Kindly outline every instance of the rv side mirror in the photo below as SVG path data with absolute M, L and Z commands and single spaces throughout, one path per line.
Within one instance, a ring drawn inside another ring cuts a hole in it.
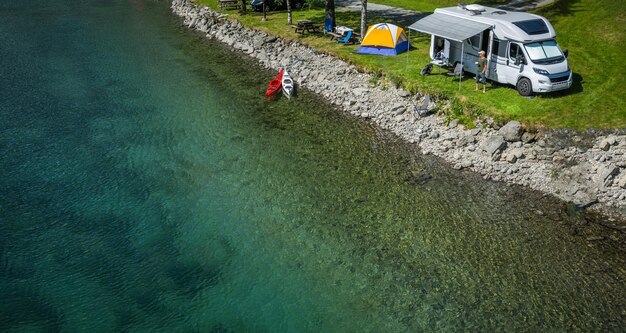
M 568 53 L 569 55 L 568 49 L 565 49 L 563 52 L 565 58 L 568 58 Z
M 521 64 L 522 62 L 522 58 L 519 54 L 518 56 L 516 56 L 514 64 L 517 66 Z

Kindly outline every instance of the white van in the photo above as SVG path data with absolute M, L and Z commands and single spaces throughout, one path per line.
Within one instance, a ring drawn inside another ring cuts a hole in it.
M 563 53 L 555 40 L 556 34 L 548 20 L 541 16 L 527 13 L 510 11 L 476 5 L 458 5 L 460 6 L 436 9 L 434 13 L 421 19 L 410 26 L 410 30 L 431 34 L 430 56 L 434 64 L 446 67 L 454 67 L 460 64 L 463 71 L 476 74 L 477 70 L 476 62 L 479 50 L 484 50 L 489 64 L 487 78 L 496 82 L 514 85 L 522 96 L 527 96 L 536 93 L 550 92 L 569 88 L 572 84 L 572 74 L 567 61 L 567 52 Z

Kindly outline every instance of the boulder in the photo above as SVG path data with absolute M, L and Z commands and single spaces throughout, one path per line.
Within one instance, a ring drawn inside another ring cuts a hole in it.
M 610 186 L 612 184 L 614 176 L 619 172 L 619 168 L 616 166 L 611 164 L 607 166 L 601 167 L 598 173 L 599 175 L 598 182 L 599 180 L 600 187 L 606 186 Z
M 535 141 L 535 135 L 531 133 L 526 132 L 525 131 L 523 135 L 522 133 L 522 141 L 525 143 L 530 143 L 534 141 Z
M 520 141 L 521 139 L 521 125 L 522 124 L 517 121 L 511 121 L 498 130 L 498 134 L 502 136 L 505 140 L 509 142 L 513 142 Z
M 502 150 L 506 148 L 507 144 L 503 136 L 497 135 L 490 137 L 486 138 L 482 143 L 480 147 L 483 151 L 487 153 L 488 156 L 492 157 L 499 156 Z
M 605 139 L 606 140 L 602 140 L 598 145 L 598 148 L 604 151 L 608 151 L 610 149 L 611 145 L 609 141 Z

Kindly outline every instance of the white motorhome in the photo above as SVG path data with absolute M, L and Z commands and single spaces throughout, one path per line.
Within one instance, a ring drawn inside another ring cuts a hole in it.
M 476 74 L 477 70 L 476 62 L 480 50 L 484 50 L 489 63 L 487 78 L 496 82 L 514 85 L 522 96 L 527 96 L 536 93 L 550 92 L 569 88 L 572 84 L 572 73 L 567 62 L 567 53 L 563 53 L 555 40 L 556 34 L 554 29 L 547 19 L 538 15 L 520 12 L 509 11 L 477 5 L 460 5 L 456 7 L 438 8 L 432 14 L 423 18 L 411 25 L 409 29 L 431 35 L 430 56 L 433 64 L 448 67 L 455 67 L 460 63 L 463 71 Z

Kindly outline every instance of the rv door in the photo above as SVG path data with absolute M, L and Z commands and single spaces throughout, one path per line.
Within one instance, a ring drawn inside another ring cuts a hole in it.
M 497 70 L 499 77 L 499 82 L 508 83 L 516 86 L 518 78 L 523 70 L 523 66 L 524 66 L 526 62 L 523 50 L 520 44 L 513 42 L 509 42 L 507 50 L 507 57 L 505 61 L 505 65 L 498 65 Z
M 499 83 L 507 83 L 505 75 L 507 63 L 508 55 L 507 56 L 508 42 L 505 40 L 499 40 L 494 36 L 491 48 L 492 51 L 490 65 L 488 74 L 490 79 Z

